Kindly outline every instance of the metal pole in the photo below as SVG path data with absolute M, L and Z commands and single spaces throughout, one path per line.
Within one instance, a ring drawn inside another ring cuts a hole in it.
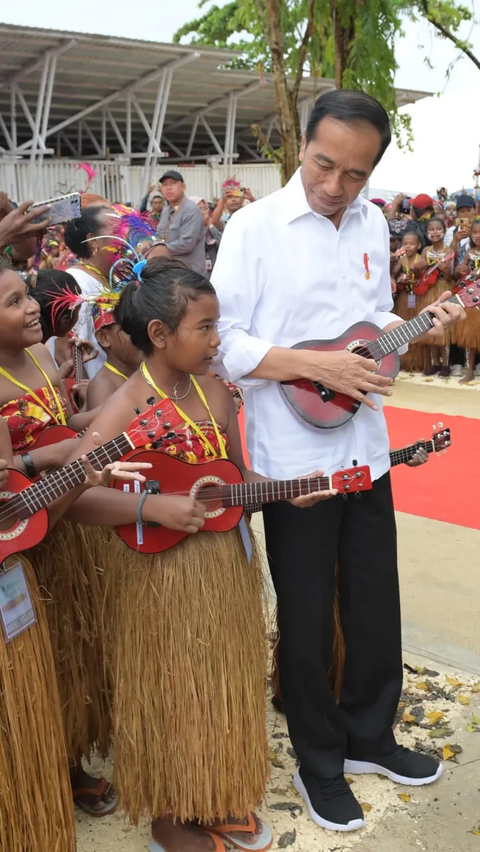
M 31 163 L 34 163 L 36 156 L 39 139 L 42 116 L 46 90 L 47 77 L 51 59 L 47 56 L 44 63 L 40 83 L 37 101 L 37 106 L 32 141 L 32 148 L 30 158 Z
M 43 147 L 45 147 L 45 140 L 48 127 L 54 83 L 56 71 L 57 59 L 58 54 L 54 54 L 51 58 L 48 81 L 45 99 L 42 122 L 41 129 L 41 139 L 43 143 Z M 42 164 L 44 155 L 42 150 L 39 155 L 39 164 Z
M 149 142 L 145 163 L 143 181 L 143 196 L 147 193 L 151 175 L 151 163 L 154 144 L 153 140 L 156 139 L 155 131 L 158 124 L 163 94 L 165 86 L 165 80 L 166 72 L 164 71 L 160 79 L 151 127 Z
M 106 158 L 107 152 L 107 120 L 106 111 L 105 107 L 102 111 L 102 145 L 103 157 Z
M 132 148 L 132 93 L 128 92 L 127 96 L 126 105 L 126 139 L 127 155 L 131 158 Z
M 135 95 L 136 94 L 132 94 L 132 102 L 143 126 L 149 139 L 152 135 L 151 128 L 141 107 Z M 162 154 L 160 148 L 156 139 L 153 139 L 154 148 L 158 154 Z M 134 156 L 144 156 L 139 154 Z
M 17 134 L 16 111 L 16 99 L 15 88 L 13 84 L 10 89 L 10 101 L 11 123 L 11 127 L 12 149 L 16 151 L 17 145 Z
M 186 157 L 190 157 L 193 146 L 198 127 L 199 120 L 199 116 L 196 116 L 194 120 L 186 152 Z

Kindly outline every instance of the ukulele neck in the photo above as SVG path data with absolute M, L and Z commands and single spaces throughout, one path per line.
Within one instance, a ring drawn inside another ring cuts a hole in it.
M 426 441 L 417 441 L 416 443 L 397 450 L 390 451 L 390 457 L 391 467 L 398 466 L 396 465 L 407 463 L 412 460 L 419 447 L 425 449 L 428 454 L 435 452 L 435 448 L 433 439 Z
M 224 507 L 242 506 L 282 501 L 330 489 L 333 487 L 330 476 L 290 480 L 268 480 L 253 482 L 246 482 L 230 485 L 222 486 L 214 492 Z M 213 496 L 208 488 L 203 488 L 198 495 L 198 499 L 208 501 Z
M 85 482 L 86 474 L 82 461 L 78 459 L 38 481 L 17 494 L 9 502 L 9 507 L 17 518 L 24 519 L 29 517 Z M 95 470 L 100 471 L 108 464 L 118 460 L 132 449 L 132 444 L 126 433 L 122 434 L 101 447 L 94 450 L 86 456 Z
M 414 318 L 385 333 L 375 340 L 368 343 L 368 349 L 373 359 L 379 361 L 384 357 L 392 352 L 396 351 L 416 338 L 424 334 L 434 326 L 434 316 L 430 311 L 425 311 Z M 458 295 L 454 295 L 448 301 L 455 304 L 464 305 Z

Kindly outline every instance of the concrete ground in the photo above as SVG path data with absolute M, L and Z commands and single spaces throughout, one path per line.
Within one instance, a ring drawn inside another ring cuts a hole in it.
M 438 754 L 446 757 L 443 777 L 433 786 L 422 788 L 400 788 L 376 776 L 352 777 L 353 790 L 364 807 L 367 825 L 363 831 L 347 835 L 327 832 L 315 826 L 291 783 L 296 764 L 283 717 L 269 707 L 267 722 L 270 736 L 271 776 L 266 798 L 259 813 L 271 825 L 275 836 L 274 849 L 290 849 L 294 852 L 341 852 L 352 849 L 362 852 L 468 852 L 480 849 L 480 596 L 478 580 L 478 553 L 480 549 L 480 532 L 399 512 L 398 519 L 405 658 L 413 670 L 405 672 L 402 715 L 396 730 L 399 740 L 406 745 L 438 750 Z M 480 383 L 460 389 L 457 380 L 411 381 L 401 374 L 390 404 L 420 410 L 479 418 L 480 414 L 476 392 Z M 111 818 L 91 819 L 77 811 L 78 852 L 145 852 L 150 838 L 147 821 L 136 828 L 130 827 L 119 812 Z M 94 772 L 110 775 L 113 762 L 94 761 Z M 257 517 L 255 526 L 261 536 L 261 521 Z

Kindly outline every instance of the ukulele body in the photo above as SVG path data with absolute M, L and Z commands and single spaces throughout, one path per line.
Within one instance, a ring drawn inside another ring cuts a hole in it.
M 22 520 L 16 519 L 0 520 L 0 563 L 13 554 L 29 549 L 42 541 L 48 533 L 48 514 L 46 508 L 41 508 L 29 517 Z M 32 483 L 28 476 L 14 469 L 10 469 L 7 482 L 0 493 L 0 515 L 2 514 L 9 496 L 17 494 L 29 487 Z
M 216 459 L 211 461 L 191 464 L 162 452 L 147 450 L 135 450 L 125 456 L 123 460 L 152 463 L 152 469 L 146 471 L 147 483 L 113 481 L 110 486 L 124 492 L 142 493 L 146 486 L 150 491 L 153 482 L 156 486 L 153 493 L 164 494 L 179 494 L 201 500 L 201 490 L 206 487 L 239 484 L 244 482 L 240 469 L 232 462 L 226 459 Z M 124 542 L 134 551 L 149 554 L 166 550 L 176 545 L 190 534 L 183 531 L 170 529 L 160 525 L 134 524 L 117 527 L 117 531 Z M 243 506 L 223 507 L 220 498 L 217 502 L 209 502 L 206 506 L 207 511 L 204 526 L 200 532 L 209 531 L 223 532 L 233 529 L 239 522 L 243 514 Z
M 35 449 L 47 446 L 69 439 L 77 437 L 78 433 L 67 426 L 61 425 L 52 425 L 42 430 L 37 440 L 29 446 Z
M 343 425 L 353 418 L 361 404 L 349 396 L 327 389 L 327 394 L 321 395 L 323 387 L 307 379 L 299 379 L 293 381 L 280 383 L 280 387 L 288 402 L 304 421 L 318 428 L 325 429 L 336 428 Z M 307 349 L 320 352 L 329 352 L 346 350 L 354 353 L 366 347 L 383 334 L 382 330 L 372 323 L 360 322 L 353 325 L 342 335 L 330 340 L 311 340 L 298 343 L 291 349 Z M 384 356 L 378 363 L 377 374 L 394 379 L 400 369 L 400 358 L 396 351 Z

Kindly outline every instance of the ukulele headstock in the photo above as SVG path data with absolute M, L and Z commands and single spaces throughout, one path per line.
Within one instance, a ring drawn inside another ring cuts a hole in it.
M 457 295 L 464 307 L 468 308 L 471 307 L 480 307 L 480 279 L 478 278 L 467 277 Z
M 354 467 L 341 470 L 331 476 L 332 488 L 337 489 L 339 494 L 346 494 L 357 493 L 369 490 L 372 488 L 371 474 L 369 466 L 354 466 Z
M 443 428 L 443 423 L 439 423 L 433 426 L 434 432 L 432 435 L 432 441 L 434 452 L 438 453 L 447 449 L 451 444 L 451 434 L 449 428 Z
M 128 430 L 128 437 L 135 448 L 143 448 L 148 446 L 154 444 L 167 436 L 171 430 L 182 423 L 182 419 L 179 415 L 169 399 L 158 401 L 143 412 L 136 415 Z

